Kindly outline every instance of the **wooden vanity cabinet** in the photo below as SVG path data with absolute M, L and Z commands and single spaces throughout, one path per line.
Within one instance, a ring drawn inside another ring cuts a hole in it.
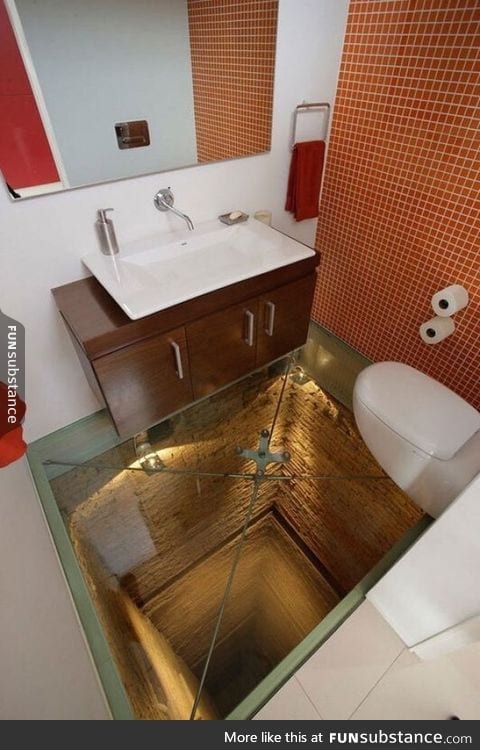
M 260 367 L 303 345 L 306 340 L 315 285 L 315 274 L 311 274 L 299 280 L 270 291 L 259 298 L 258 303 L 258 322 L 257 335 L 256 366 Z
M 303 345 L 306 340 L 319 256 L 315 255 L 276 270 L 250 278 L 137 320 L 131 320 L 92 276 L 52 290 L 57 306 L 61 313 L 88 379 L 95 391 L 103 398 L 119 435 L 126 438 L 158 422 L 195 400 L 211 393 L 262 366 Z
M 306 341 L 315 282 L 315 273 L 287 284 L 258 297 L 252 298 L 239 305 L 232 306 L 206 317 L 187 326 L 186 331 L 190 361 L 194 399 L 206 396 L 223 386 L 303 345 Z
M 254 298 L 207 316 L 187 326 L 186 332 L 192 377 L 193 394 L 195 399 L 203 397 L 217 390 L 224 385 L 232 382 L 256 368 L 256 327 L 258 300 Z
M 193 400 L 189 362 L 184 328 L 179 328 L 166 334 L 151 337 L 93 360 L 92 366 L 118 433 L 122 435 L 132 435 L 159 421 L 167 414 L 175 412 Z

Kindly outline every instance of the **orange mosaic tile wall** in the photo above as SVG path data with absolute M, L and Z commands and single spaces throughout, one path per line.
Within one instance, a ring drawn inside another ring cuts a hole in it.
M 270 150 L 278 0 L 188 0 L 198 160 L 202 162 L 232 158 Z
M 323 255 L 312 317 L 373 360 L 398 360 L 409 364 L 442 381 L 479 409 L 480 405 L 480 2 L 476 0 L 351 0 L 318 224 L 316 245 Z M 467 309 L 455 315 L 456 333 L 434 347 L 424 344 L 417 333 L 419 325 L 434 315 L 429 302 L 434 292 L 452 283 L 464 284 L 472 299 Z

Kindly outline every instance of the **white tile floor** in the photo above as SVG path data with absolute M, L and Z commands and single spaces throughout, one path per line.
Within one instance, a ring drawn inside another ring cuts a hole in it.
M 480 644 L 475 644 L 450 655 L 433 661 L 424 662 L 413 659 L 409 652 L 405 652 L 410 657 L 409 661 L 405 661 L 401 670 L 396 663 L 401 660 L 403 655 L 377 684 L 352 716 L 352 720 L 375 720 L 381 718 L 387 720 L 446 720 L 453 715 L 457 715 L 462 719 L 478 719 L 480 715 Z
M 322 718 L 319 714 L 296 678 L 292 677 L 269 702 L 254 718 L 256 720 L 319 720 Z
M 403 643 L 371 604 L 365 601 L 325 644 L 315 653 L 257 715 L 255 719 L 348 719 L 405 648 Z
M 256 720 L 303 720 L 307 719 L 344 720 L 447 720 L 455 714 L 462 719 L 480 719 L 480 641 L 462 648 L 438 659 L 423 661 L 408 649 L 371 603 L 366 600 L 325 644 L 317 651 L 256 716 Z
M 307 662 L 295 675 L 319 713 L 325 719 L 340 720 L 349 718 L 366 695 L 393 663 L 406 647 L 400 639 L 369 602 L 364 602 L 331 638 Z

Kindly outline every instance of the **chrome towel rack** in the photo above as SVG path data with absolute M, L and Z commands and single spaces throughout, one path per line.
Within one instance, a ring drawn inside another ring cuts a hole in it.
M 330 102 L 312 102 L 310 103 L 304 102 L 295 108 L 293 118 L 293 124 L 290 148 L 293 150 L 296 140 L 297 120 L 298 114 L 305 110 L 318 109 L 327 109 L 327 115 L 325 125 L 325 133 L 322 139 L 325 139 L 328 129 L 328 125 L 330 109 Z

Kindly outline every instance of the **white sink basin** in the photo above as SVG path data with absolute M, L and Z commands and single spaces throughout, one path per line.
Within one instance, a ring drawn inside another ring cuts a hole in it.
M 222 225 L 217 221 L 206 222 L 191 232 L 185 230 L 168 234 L 157 240 L 150 240 L 121 247 L 118 256 L 105 256 L 99 251 L 84 257 L 83 261 L 97 279 L 131 319 L 137 319 L 220 288 L 312 256 L 315 252 L 306 246 L 255 220 L 251 219 L 244 223 L 231 226 Z

